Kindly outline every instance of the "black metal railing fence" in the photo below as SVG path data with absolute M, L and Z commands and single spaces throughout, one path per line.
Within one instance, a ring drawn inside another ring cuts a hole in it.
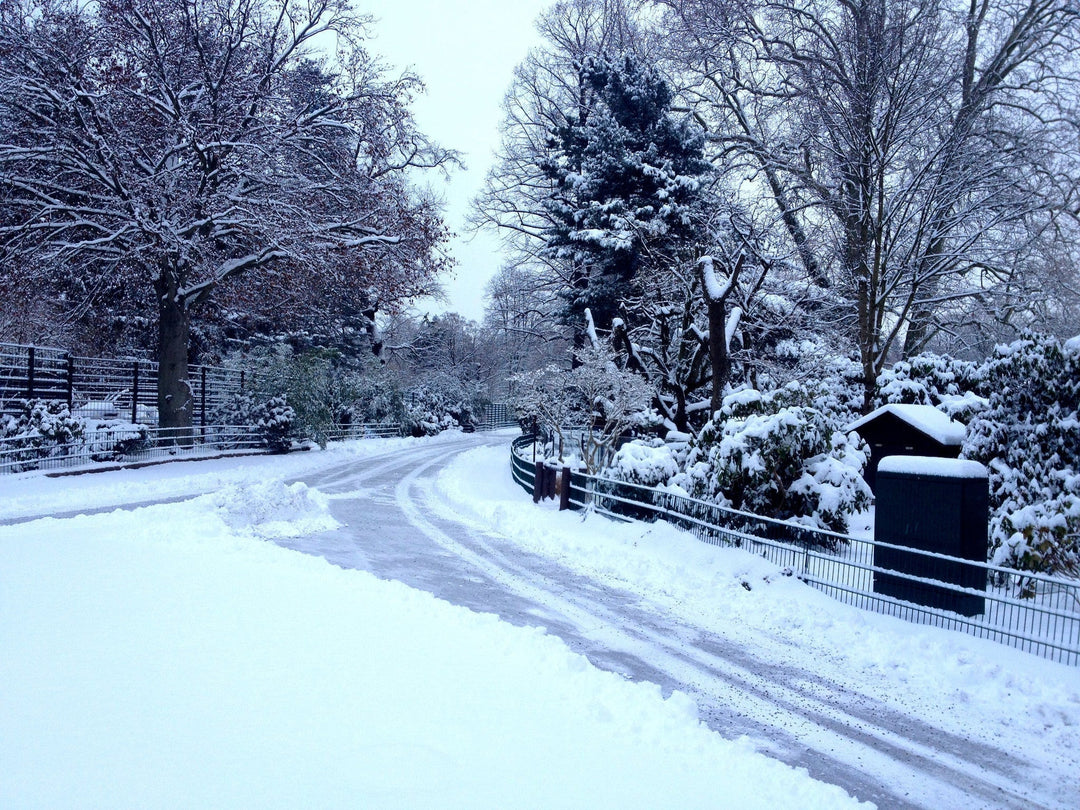
M 101 419 L 116 418 L 136 423 L 152 420 L 156 424 L 158 363 L 144 359 L 85 357 L 57 348 L 0 343 L 0 414 L 16 415 L 23 401 L 38 399 L 64 402 L 74 414 Z M 245 389 L 245 371 L 200 365 L 189 366 L 189 381 L 192 391 L 193 423 L 200 427 L 212 425 L 214 411 Z
M 560 487 L 570 486 L 564 501 L 572 508 L 589 509 L 616 519 L 665 520 L 687 530 L 704 542 L 725 547 L 738 547 L 767 558 L 805 582 L 843 602 L 910 621 L 951 629 L 1003 643 L 1065 664 L 1080 665 L 1080 581 L 1048 576 L 876 541 L 871 538 L 840 534 L 735 510 L 659 488 L 652 488 L 566 469 Z M 526 435 L 512 442 L 511 461 L 513 479 L 531 494 L 535 489 L 536 467 L 532 457 L 535 438 Z M 912 601 L 895 597 L 897 583 L 914 596 Z

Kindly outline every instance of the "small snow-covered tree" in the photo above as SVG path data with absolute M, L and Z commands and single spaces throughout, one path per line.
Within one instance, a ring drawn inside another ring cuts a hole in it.
M 541 429 L 550 429 L 556 433 L 560 460 L 571 448 L 567 428 L 579 430 L 581 439 L 577 448 L 587 469 L 594 474 L 608 465 L 620 440 L 636 427 L 648 427 L 656 418 L 651 411 L 652 392 L 639 375 L 619 368 L 610 352 L 602 346 L 591 346 L 578 351 L 576 368 L 567 369 L 551 365 L 536 371 L 519 375 L 515 382 L 516 394 L 512 401 L 520 420 L 528 422 L 535 420 Z

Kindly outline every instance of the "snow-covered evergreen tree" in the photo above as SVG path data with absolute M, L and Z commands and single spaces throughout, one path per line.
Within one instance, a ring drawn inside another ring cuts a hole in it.
M 562 266 L 570 282 L 565 296 L 564 322 L 577 328 L 584 323 L 584 310 L 590 309 L 599 328 L 609 329 L 621 303 L 632 297 L 641 272 L 687 260 L 697 235 L 705 180 L 711 168 L 703 156 L 704 133 L 688 119 L 679 119 L 672 113 L 672 90 L 654 68 L 641 64 L 628 54 L 617 57 L 589 59 L 583 67 L 584 77 L 596 94 L 594 104 L 568 116 L 568 123 L 553 130 L 541 168 L 554 185 L 551 195 L 543 202 L 552 223 L 545 234 L 544 256 Z

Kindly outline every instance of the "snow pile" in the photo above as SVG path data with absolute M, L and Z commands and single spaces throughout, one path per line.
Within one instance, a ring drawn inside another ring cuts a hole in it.
M 249 530 L 256 536 L 271 539 L 277 537 L 295 537 L 336 528 L 341 525 L 329 515 L 327 496 L 299 482 L 287 486 L 279 480 L 256 484 L 232 485 L 212 495 L 205 496 L 216 508 L 223 521 L 234 530 Z
M 423 593 L 261 542 L 255 534 L 304 532 L 325 517 L 325 501 L 304 486 L 267 482 L 175 504 L 0 527 L 0 762 L 0 806 L 23 808 L 136 807 L 595 808 L 711 808 L 715 806 L 829 808 L 857 806 L 844 792 L 710 732 L 699 722 L 691 699 L 597 670 L 555 638 L 443 603 Z

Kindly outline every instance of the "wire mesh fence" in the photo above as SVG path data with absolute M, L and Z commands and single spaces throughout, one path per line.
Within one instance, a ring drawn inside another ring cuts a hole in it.
M 562 485 L 571 487 L 567 501 L 572 508 L 589 509 L 619 520 L 665 520 L 687 530 L 704 543 L 741 548 L 764 557 L 814 587 L 847 604 L 919 623 L 957 630 L 1012 646 L 1067 665 L 1080 666 L 1080 581 L 1014 570 L 982 562 L 826 531 L 730 509 L 681 494 L 574 471 Z M 514 441 L 510 462 L 514 481 L 532 493 L 536 474 L 531 455 L 534 438 L 526 436 Z

